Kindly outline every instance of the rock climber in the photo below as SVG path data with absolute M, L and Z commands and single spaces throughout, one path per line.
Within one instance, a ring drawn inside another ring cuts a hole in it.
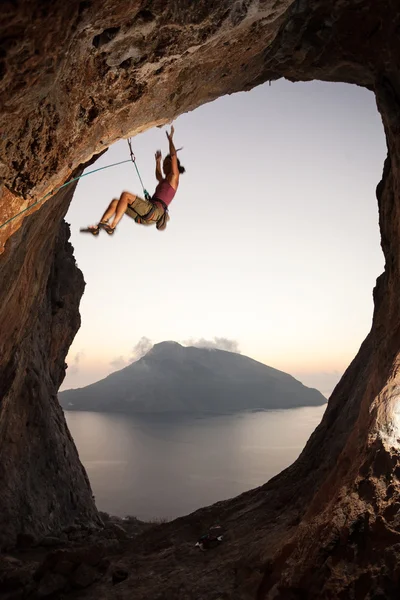
M 97 236 L 101 228 L 111 236 L 125 213 L 138 223 L 146 225 L 155 224 L 158 230 L 164 230 L 169 219 L 168 208 L 174 197 L 178 188 L 180 175 L 184 173 L 185 169 L 178 159 L 173 139 L 175 127 L 171 126 L 170 132 L 166 132 L 169 143 L 169 154 L 164 158 L 163 165 L 164 177 L 161 168 L 162 155 L 160 149 L 155 153 L 156 167 L 155 173 L 158 183 L 152 199 L 145 199 L 126 191 L 122 192 L 119 200 L 113 199 L 107 208 L 99 223 L 80 230 Z

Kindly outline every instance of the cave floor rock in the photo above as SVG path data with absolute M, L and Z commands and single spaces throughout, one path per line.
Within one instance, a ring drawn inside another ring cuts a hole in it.
M 9 600 L 19 597 L 91 598 L 95 599 L 120 598 L 179 600 L 198 598 L 210 600 L 233 598 L 245 600 L 256 597 L 268 559 L 274 552 L 288 529 L 288 514 L 281 522 L 278 515 L 272 519 L 265 501 L 268 494 L 264 488 L 259 488 L 234 499 L 218 503 L 167 523 L 145 523 L 114 518 L 105 523 L 105 529 L 92 531 L 70 528 L 66 534 L 44 538 L 39 545 L 27 539 L 26 546 L 0 555 L 0 590 L 5 590 L 1 596 Z M 217 522 L 224 527 L 224 540 L 213 549 L 202 551 L 194 545 L 202 533 Z M 292 515 L 294 525 L 298 520 Z
M 61 534 L 49 536 L 36 545 L 22 539 L 26 546 L 0 556 L 0 597 L 11 600 L 22 598 L 39 598 L 107 600 L 111 599 L 158 600 L 258 600 L 262 598 L 286 600 L 322 599 L 387 600 L 398 598 L 400 570 L 400 534 L 381 518 L 374 519 L 367 513 L 337 528 L 333 522 L 334 537 L 329 530 L 319 548 L 320 571 L 302 572 L 302 581 L 295 586 L 281 579 L 278 587 L 264 587 L 266 577 L 281 569 L 293 550 L 292 535 L 297 533 L 303 510 L 293 497 L 289 509 L 288 498 L 279 494 L 279 475 L 264 486 L 166 523 L 143 523 L 131 517 L 128 521 L 115 517 L 105 519 L 103 514 L 104 528 L 93 530 L 73 526 Z M 221 544 L 203 552 L 194 545 L 201 534 L 215 523 L 224 528 L 224 538 Z M 311 525 L 306 533 L 311 539 L 315 532 Z M 290 479 L 291 467 L 283 475 Z M 358 510 L 356 497 L 350 500 Z M 388 520 L 393 520 L 395 514 L 387 514 Z M 367 479 L 364 485 L 373 485 Z

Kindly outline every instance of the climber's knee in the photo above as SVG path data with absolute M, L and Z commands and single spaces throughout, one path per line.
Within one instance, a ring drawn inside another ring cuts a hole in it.
M 127 204 L 131 204 L 136 198 L 136 196 L 135 195 L 125 191 L 123 192 L 122 193 L 120 199 L 121 201 L 126 203 Z

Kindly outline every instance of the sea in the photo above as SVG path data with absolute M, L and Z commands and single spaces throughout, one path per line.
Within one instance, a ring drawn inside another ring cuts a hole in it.
M 169 520 L 221 500 L 227 499 L 263 484 L 294 462 L 301 452 L 311 434 L 320 422 L 327 404 L 320 406 L 214 416 L 143 416 L 92 412 L 65 411 L 66 419 L 83 464 L 88 474 L 98 509 L 122 517 L 130 515 L 142 520 L 165 519 Z

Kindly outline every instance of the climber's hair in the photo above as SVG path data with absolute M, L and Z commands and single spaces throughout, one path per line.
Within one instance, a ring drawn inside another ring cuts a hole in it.
M 182 166 L 178 158 L 177 160 L 179 173 L 181 174 L 185 173 L 186 170 L 184 166 Z
M 184 166 L 182 166 L 179 159 L 177 159 L 178 169 L 180 174 L 182 174 L 186 172 L 186 170 Z M 171 160 L 171 155 L 169 154 L 167 155 L 166 155 L 165 159 L 167 159 Z

